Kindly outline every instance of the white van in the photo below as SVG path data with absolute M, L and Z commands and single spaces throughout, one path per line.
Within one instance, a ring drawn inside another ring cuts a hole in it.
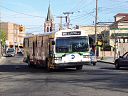
M 7 48 L 6 52 L 6 56 L 15 56 L 15 49 L 13 48 Z

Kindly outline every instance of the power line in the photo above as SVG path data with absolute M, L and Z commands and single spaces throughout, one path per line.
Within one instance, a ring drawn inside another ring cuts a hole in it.
M 106 10 L 110 11 L 112 9 L 117 9 L 119 7 L 122 7 L 126 4 L 127 6 L 126 1 L 124 2 L 118 2 L 121 4 L 119 4 L 115 6 L 114 7 L 115 3 L 114 4 L 112 7 L 106 7 L 108 8 L 100 7 L 100 9 L 103 9 L 98 11 L 108 11 Z M 122 3 L 126 3 L 125 4 L 122 5 Z M 120 9 L 121 8 L 119 8 L 119 9 Z M 127 2 L 128 2 L 128 1 L 127 1 Z
M 121 2 L 123 1 L 121 0 L 116 0 L 116 1 Z M 109 1 L 114 1 L 115 2 L 115 0 L 111 0 Z M 128 0 L 124 1 L 127 2 L 128 2 Z
M 84 6 L 78 6 L 77 4 L 78 8 L 76 12 L 81 10 L 87 8 L 87 6 L 91 4 L 93 0 L 89 1 L 91 2 L 86 2 L 85 5 L 83 1 L 83 3 L 80 3 Z
M 80 1 L 76 4 L 76 7 L 75 6 L 72 9 L 76 11 L 73 11 L 73 13 L 78 13 L 79 15 L 73 16 L 73 19 L 74 19 L 74 17 L 76 18 L 79 18 L 85 14 L 80 14 L 81 13 L 81 9 L 86 7 L 87 8 L 87 7 L 93 0 L 89 0 L 90 1 L 85 3 L 84 2 L 81 2 L 85 0 L 82 0 Z M 83 7 L 82 5 L 84 5 Z M 89 14 L 90 12 L 88 12 Z M 76 9 L 78 9 L 76 10 Z M 83 12 L 83 13 L 85 13 Z M 79 8 L 79 9 L 78 8 Z M 86 12 L 87 13 L 87 12 Z M 91 15 L 91 14 L 90 15 Z
M 80 5 L 83 5 L 83 1 L 85 0 L 78 0 L 80 1 L 76 4 L 75 5 L 75 6 L 70 9 L 70 11 L 75 10 L 77 10 L 78 7 L 79 9 Z
M 16 13 L 29 16 L 41 18 L 46 18 L 44 17 L 34 15 L 28 14 L 22 12 L 18 12 L 14 10 L 10 9 L 0 5 L 0 7 L 13 12 Z
M 94 17 L 92 14 L 96 12 L 92 11 L 87 13 L 77 16 L 79 17 L 77 17 L 70 20 L 74 20 L 80 18 L 85 18 L 85 16 L 90 15 Z

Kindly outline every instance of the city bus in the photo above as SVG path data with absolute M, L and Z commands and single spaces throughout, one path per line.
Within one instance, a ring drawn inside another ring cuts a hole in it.
M 81 70 L 84 64 L 90 63 L 91 61 L 94 65 L 96 62 L 96 58 L 93 57 L 93 61 L 90 54 L 90 50 L 89 37 L 86 33 L 85 31 L 77 29 L 69 29 L 67 30 L 62 30 L 55 32 L 48 32 L 43 34 L 39 34 L 30 36 L 24 38 L 24 61 L 28 63 L 28 65 L 32 67 L 32 66 L 39 65 L 47 69 L 48 70 L 62 68 L 76 68 L 76 70 Z

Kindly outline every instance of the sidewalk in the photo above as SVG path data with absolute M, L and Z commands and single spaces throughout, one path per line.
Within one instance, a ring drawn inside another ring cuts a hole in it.
M 3 61 L 4 63 L 4 61 L 6 57 L 0 57 L 0 65 Z
M 105 57 L 102 59 L 98 59 L 98 62 L 109 63 L 110 64 L 114 64 L 114 58 L 112 57 Z
M 114 58 L 112 57 L 104 57 L 101 61 L 101 59 L 96 60 L 99 62 L 107 63 L 112 64 L 114 64 Z M 6 57 L 1 57 L 0 60 L 0 64 L 3 62 Z

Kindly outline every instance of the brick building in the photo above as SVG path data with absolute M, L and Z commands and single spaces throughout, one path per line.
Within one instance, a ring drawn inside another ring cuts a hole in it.
M 23 39 L 25 35 L 25 29 L 24 31 L 25 27 L 18 24 L 7 22 L 1 22 L 0 25 L 0 30 L 4 31 L 6 34 L 6 38 L 5 36 L 6 40 L 6 46 L 14 46 L 12 47 L 17 46 L 22 46 L 23 44 Z M 20 27 L 24 28 L 20 30 L 19 29 Z

